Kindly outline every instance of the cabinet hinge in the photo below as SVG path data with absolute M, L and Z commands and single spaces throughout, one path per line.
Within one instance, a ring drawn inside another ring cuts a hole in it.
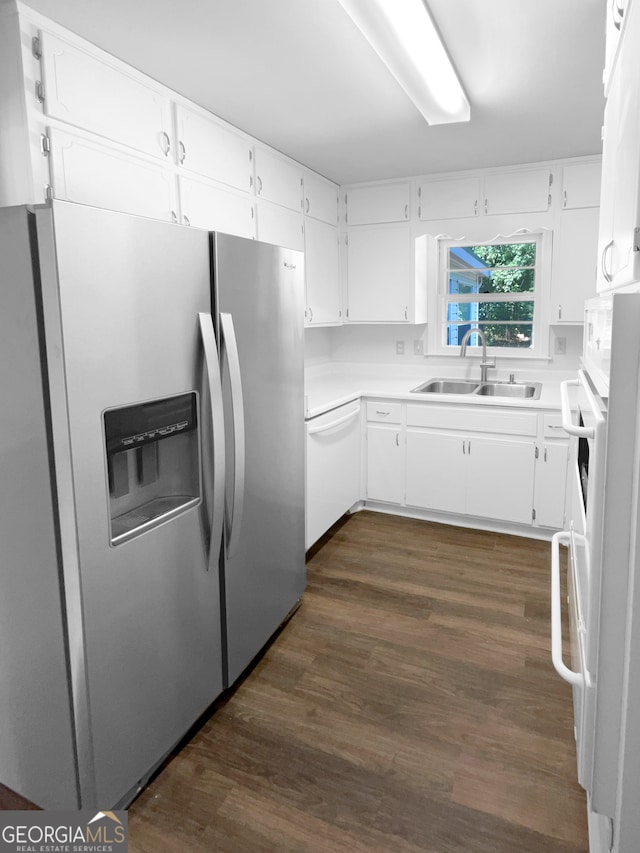
M 36 99 L 40 104 L 44 103 L 45 99 L 44 89 L 42 82 L 38 80 L 35 84 L 35 95 Z
M 532 510 L 532 520 L 535 521 L 536 519 L 536 511 L 534 507 Z
M 347 307 L 346 312 L 346 317 L 348 320 L 349 316 L 349 310 Z
M 418 205 L 418 218 L 421 218 L 421 205 Z
M 549 175 L 549 186 L 550 188 L 553 184 L 554 176 L 553 177 L 553 172 L 550 172 Z
M 345 236 L 345 244 L 348 246 L 349 241 L 349 237 L 347 233 Z
M 640 250 L 640 228 L 634 228 L 634 232 L 633 251 L 638 253 Z
M 51 150 L 51 146 L 49 137 L 45 134 L 41 134 L 40 139 L 41 153 L 42 151 L 43 156 L 48 156 Z
M 421 199 L 421 187 L 418 187 L 418 198 Z
M 548 207 L 551 207 L 552 201 L 552 196 L 550 193 L 548 196 Z
M 41 43 L 40 39 L 37 35 L 32 38 L 32 53 L 35 58 L 39 60 L 42 58 Z
M 46 183 L 44 186 L 44 195 L 45 201 L 48 201 L 53 199 L 53 189 L 51 185 L 52 184 Z

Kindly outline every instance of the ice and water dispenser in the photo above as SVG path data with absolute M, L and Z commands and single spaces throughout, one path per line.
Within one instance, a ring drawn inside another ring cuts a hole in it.
M 110 536 L 112 545 L 121 544 L 178 514 L 200 500 L 199 449 L 196 394 L 194 392 L 107 410 L 104 414 L 104 421 L 110 509 Z

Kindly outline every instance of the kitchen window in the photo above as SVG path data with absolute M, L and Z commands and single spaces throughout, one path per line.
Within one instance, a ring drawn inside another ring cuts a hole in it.
M 458 240 L 442 239 L 440 243 L 440 279 L 437 333 L 438 339 L 433 342 L 435 352 L 457 354 L 464 335 L 469 329 L 480 328 L 485 334 L 488 348 L 498 354 L 520 357 L 548 356 L 548 337 L 543 294 L 545 289 L 544 262 L 549 253 L 544 234 L 526 232 L 485 242 L 462 239 Z M 483 345 L 480 336 L 471 334 L 467 346 L 478 349 Z

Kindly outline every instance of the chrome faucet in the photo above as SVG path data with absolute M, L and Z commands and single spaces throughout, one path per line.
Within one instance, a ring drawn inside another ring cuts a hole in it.
M 484 331 L 478 327 L 470 327 L 464 335 L 461 344 L 460 356 L 463 357 L 466 355 L 467 341 L 471 335 L 476 334 L 481 338 L 483 351 L 482 354 L 482 360 L 480 364 L 481 372 L 481 383 L 487 383 L 487 369 L 496 367 L 496 361 L 494 357 L 491 361 L 487 361 L 486 346 L 486 339 Z

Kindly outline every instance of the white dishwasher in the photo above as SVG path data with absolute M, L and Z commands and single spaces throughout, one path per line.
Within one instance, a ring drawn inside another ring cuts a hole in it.
M 306 549 L 312 545 L 346 512 L 361 499 L 360 476 L 361 434 L 360 401 L 356 400 L 306 421 Z

